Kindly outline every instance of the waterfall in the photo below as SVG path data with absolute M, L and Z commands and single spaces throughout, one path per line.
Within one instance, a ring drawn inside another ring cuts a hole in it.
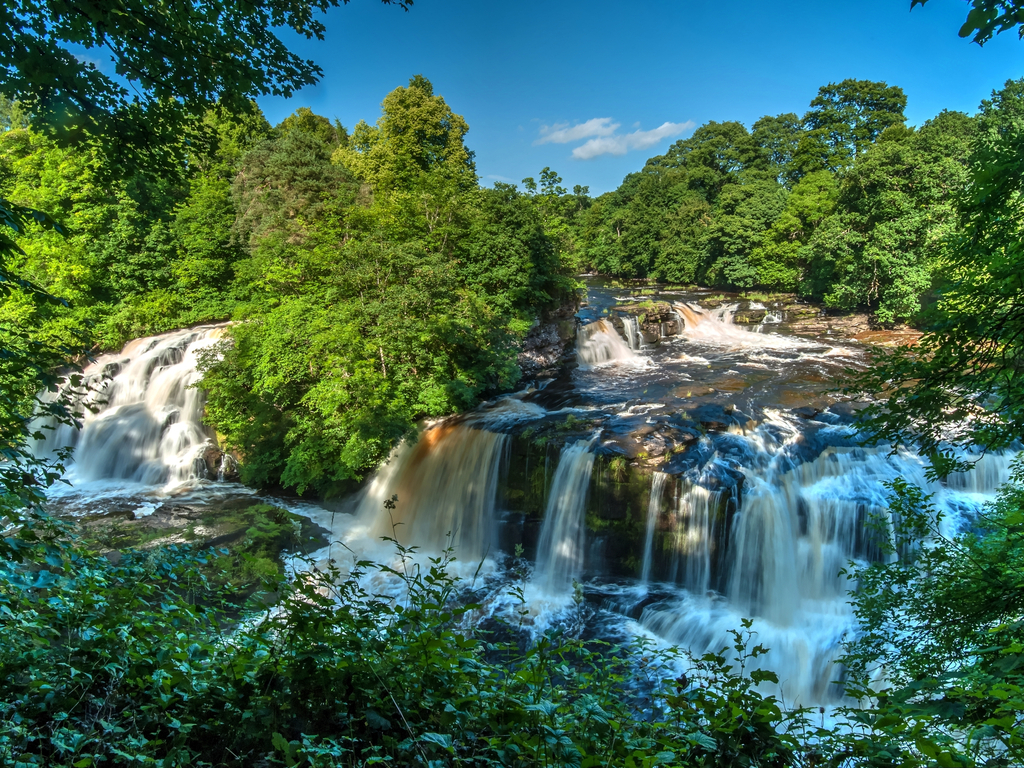
M 644 347 L 637 317 L 624 315 L 621 335 L 608 317 L 616 306 L 591 303 L 587 316 L 604 317 L 577 329 L 579 371 L 565 371 L 549 389 L 527 389 L 483 403 L 471 413 L 436 424 L 396 447 L 388 460 L 344 506 L 352 515 L 317 514 L 362 559 L 391 563 L 395 546 L 379 540 L 389 536 L 432 557 L 451 545 L 458 558 L 453 574 L 471 579 L 480 560 L 495 556 L 487 565 L 489 596 L 479 614 L 500 617 L 523 608 L 503 587 L 520 576 L 503 570 L 498 541 L 531 545 L 540 527 L 528 601 L 534 632 L 561 622 L 573 580 L 586 575 L 587 600 L 602 604 L 587 632 L 617 641 L 637 631 L 697 654 L 728 647 L 743 618 L 754 619 L 755 642 L 771 649 L 758 663 L 778 672 L 786 706 L 836 703 L 843 639 L 858 631 L 847 593 L 856 586 L 838 573 L 852 560 L 861 564 L 883 556 L 867 522 L 875 517 L 889 527 L 886 481 L 902 477 L 931 494 L 947 534 L 977 529 L 982 506 L 1010 475 L 1012 454 L 986 454 L 972 471 L 929 482 L 920 457 L 852 446 L 857 436 L 840 424 L 839 408 L 805 420 L 771 407 L 823 406 L 822 383 L 845 362 L 829 357 L 853 351 L 771 333 L 777 315 L 768 311 L 760 327 L 733 324 L 734 304 L 709 310 L 692 303 L 671 305 L 683 343 Z M 137 340 L 86 368 L 82 432 L 56 425 L 38 445 L 40 453 L 68 445 L 77 447 L 68 475 L 78 496 L 51 487 L 47 494 L 65 509 L 151 515 L 158 506 L 151 497 L 174 493 L 173 506 L 199 507 L 222 495 L 250 493 L 238 485 L 206 483 L 215 476 L 231 476 L 234 459 L 211 451 L 215 438 L 203 425 L 196 358 L 220 339 L 224 328 L 208 326 Z M 599 483 L 608 495 L 587 505 L 598 438 L 627 447 L 635 437 L 638 451 L 650 440 L 665 438 L 666 453 L 638 463 L 629 483 Z M 724 421 L 712 408 L 736 398 L 759 425 L 712 427 L 695 441 L 699 423 Z M 580 414 L 601 437 L 571 441 L 559 452 L 555 446 L 583 422 L 563 420 L 565 412 Z M 390 595 L 386 574 L 373 573 L 366 587 Z M 602 534 L 587 535 L 587 508 L 600 515 Z M 635 482 L 654 467 L 649 498 Z M 735 384 L 752 383 L 739 401 Z M 690 396 L 706 383 L 713 394 Z M 536 428 L 518 429 L 532 419 Z
M 670 311 L 676 322 L 676 334 L 681 335 L 684 333 L 685 325 L 684 319 L 681 313 L 677 309 L 676 307 L 670 305 Z
M 891 455 L 883 448 L 827 447 L 815 459 L 800 462 L 792 453 L 805 438 L 796 424 L 786 424 L 778 415 L 769 413 L 766 422 L 752 431 L 723 438 L 730 446 L 728 455 L 714 454 L 708 466 L 727 465 L 744 475 L 739 507 L 729 519 L 724 514 L 724 491 L 705 488 L 702 483 L 683 484 L 671 529 L 673 555 L 670 577 L 684 585 L 688 593 L 645 608 L 640 623 L 666 640 L 697 651 L 716 650 L 728 643 L 729 633 L 743 617 L 754 618 L 758 642 L 771 649 L 763 664 L 778 673 L 787 702 L 793 705 L 839 701 L 841 690 L 830 682 L 841 676 L 834 662 L 841 654 L 843 636 L 856 630 L 856 621 L 846 597 L 853 586 L 841 572 L 851 560 L 864 563 L 883 556 L 869 524 L 873 518 L 888 524 L 888 491 L 882 483 L 900 476 L 931 494 L 949 535 L 972 525 L 985 500 L 1008 477 L 1010 454 L 986 456 L 972 474 L 962 477 L 952 476 L 946 484 L 926 480 L 923 460 L 907 452 Z
M 462 562 L 474 562 L 496 553 L 496 500 L 501 465 L 509 443 L 509 435 L 446 421 L 424 431 L 416 442 L 403 442 L 356 500 L 356 514 L 368 527 L 372 538 L 392 537 L 404 544 L 436 553 L 451 545 Z M 398 498 L 394 510 L 385 509 L 385 502 L 396 494 Z
M 75 399 L 76 410 L 82 411 L 82 430 L 62 425 L 46 429 L 46 438 L 35 446 L 40 455 L 64 446 L 74 446 L 74 459 L 67 478 L 74 483 L 111 480 L 174 488 L 209 476 L 202 454 L 214 444 L 212 432 L 202 424 L 204 396 L 194 385 L 202 378 L 196 369 L 198 354 L 222 339 L 224 326 L 207 326 L 138 339 L 128 343 L 120 353 L 103 355 L 83 371 L 83 384 Z
M 946 481 L 948 487 L 969 493 L 980 494 L 989 493 L 993 489 L 1006 482 L 1010 475 L 1011 465 L 1015 458 L 1015 454 L 1010 452 L 986 454 L 982 457 L 966 455 L 961 458 L 977 461 L 973 469 L 965 473 L 953 473 L 949 475 Z
M 590 450 L 594 440 L 580 440 L 563 448 L 553 480 L 540 535 L 534 578 L 534 582 L 548 595 L 564 594 L 571 590 L 572 581 L 582 572 L 585 541 L 585 507 L 595 456 Z
M 752 346 L 780 349 L 804 348 L 815 345 L 807 340 L 775 334 L 762 334 L 736 325 L 733 320 L 738 304 L 724 305 L 712 311 L 693 304 L 673 304 L 673 309 L 683 316 L 685 328 L 681 331 L 689 340 L 723 344 L 735 347 Z
M 638 359 L 638 355 L 622 339 L 609 321 L 601 319 L 580 328 L 577 335 L 577 358 L 581 367 L 590 367 L 606 363 L 618 361 L 632 361 Z
M 712 560 L 716 544 L 719 512 L 725 500 L 725 492 L 721 490 L 713 491 L 699 484 L 689 483 L 676 501 L 671 539 L 672 557 L 670 575 L 672 580 L 682 584 L 695 595 L 705 595 L 711 590 L 712 576 Z
M 648 507 L 645 536 L 644 551 L 642 562 L 642 570 L 641 581 L 645 583 L 649 582 L 652 565 L 654 536 L 661 510 L 661 502 L 665 484 L 668 474 L 661 472 L 654 472 Z
M 639 328 L 639 323 L 636 317 L 629 315 L 622 315 L 622 320 L 625 333 L 630 349 L 635 352 L 638 352 L 642 346 L 642 339 Z

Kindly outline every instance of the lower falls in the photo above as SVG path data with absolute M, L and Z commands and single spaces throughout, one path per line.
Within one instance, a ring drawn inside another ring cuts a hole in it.
M 986 500 L 1008 479 L 1011 454 L 985 456 L 972 473 L 929 482 L 920 457 L 860 445 L 847 408 L 823 386 L 862 353 L 856 347 L 740 328 L 731 322 L 731 309 L 704 310 L 698 303 L 674 301 L 672 312 L 683 333 L 652 339 L 631 316 L 616 318 L 614 292 L 592 289 L 590 310 L 582 312 L 576 364 L 557 376 L 484 404 L 474 412 L 424 428 L 415 442 L 403 443 L 358 494 L 328 508 L 301 507 L 354 552 L 388 557 L 384 536 L 431 556 L 450 548 L 468 574 L 486 574 L 494 613 L 507 606 L 511 555 L 519 548 L 532 566 L 525 595 L 531 623 L 543 630 L 571 608 L 577 582 L 590 609 L 587 633 L 620 641 L 639 636 L 700 653 L 730 645 L 729 631 L 753 618 L 758 643 L 772 649 L 760 662 L 777 673 L 786 705 L 828 705 L 841 699 L 836 660 L 857 623 L 845 596 L 854 586 L 840 573 L 851 563 L 882 558 L 876 537 L 888 518 L 886 482 L 901 477 L 931 492 L 949 532 L 968 529 Z M 219 494 L 255 493 L 223 479 L 227 458 L 203 424 L 195 356 L 219 338 L 221 329 L 213 326 L 138 340 L 93 364 L 85 375 L 99 393 L 80 433 L 56 430 L 38 450 L 75 444 L 77 456 L 68 476 L 74 487 L 56 491 L 51 504 L 72 514 L 83 514 L 115 502 L 146 514 L 165 499 L 191 498 L 207 504 Z

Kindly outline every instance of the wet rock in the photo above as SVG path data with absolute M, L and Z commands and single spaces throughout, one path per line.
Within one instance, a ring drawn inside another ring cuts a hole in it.
M 767 310 L 763 309 L 749 309 L 736 312 L 733 318 L 734 323 L 739 324 L 760 324 L 764 320 Z
M 206 449 L 202 455 L 202 460 L 205 465 L 207 479 L 216 479 L 218 475 L 218 471 L 222 460 L 223 452 L 215 446 L 211 445 Z
M 541 374 L 557 368 L 567 360 L 573 344 L 574 326 L 571 321 L 557 321 L 539 324 L 530 330 L 521 345 L 517 360 L 524 378 L 534 378 Z
M 204 507 L 175 505 L 166 505 L 156 511 L 161 512 L 168 512 L 172 518 L 179 518 L 185 520 L 198 520 L 208 513 L 208 509 Z M 164 509 L 169 506 L 169 509 Z
M 822 410 L 811 406 L 804 406 L 792 409 L 792 413 L 799 418 L 809 420 L 814 419 Z
M 618 313 L 631 316 L 637 318 L 641 335 L 645 344 L 655 344 L 662 338 L 679 334 L 682 330 L 678 321 L 678 316 L 668 302 L 644 302 L 644 303 L 620 305 L 615 308 Z M 618 321 L 617 328 L 621 328 L 621 318 L 615 317 Z
M 694 431 L 694 432 L 671 428 L 663 431 L 662 434 L 667 442 L 669 449 L 672 453 L 677 453 L 685 449 L 699 439 L 699 435 Z
M 643 440 L 643 451 L 650 458 L 660 457 L 665 455 L 669 448 L 665 438 L 660 435 L 654 434 Z
M 726 432 L 731 425 L 747 426 L 752 419 L 731 405 L 706 404 L 698 407 L 688 412 L 689 418 L 707 432 Z

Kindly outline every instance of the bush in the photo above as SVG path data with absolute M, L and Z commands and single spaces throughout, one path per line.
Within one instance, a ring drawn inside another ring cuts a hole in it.
M 205 574 L 217 554 L 180 547 L 125 554 L 118 565 L 48 534 L 32 544 L 35 567 L 4 566 L 0 588 L 0 717 L 6 725 L 0 737 L 0 761 L 5 765 L 87 766 L 132 764 L 170 766 L 358 766 L 376 764 L 443 766 L 663 765 L 780 766 L 791 764 L 798 743 L 785 731 L 799 719 L 753 687 L 771 673 L 744 672 L 744 661 L 764 650 L 746 651 L 749 634 L 737 636 L 737 664 L 722 653 L 698 659 L 683 677 L 668 673 L 681 661 L 678 653 L 655 653 L 650 647 L 620 649 L 556 633 L 532 643 L 517 642 L 521 628 L 506 625 L 488 634 L 469 622 L 477 610 L 448 573 L 449 557 L 432 558 L 421 569 L 402 548 L 400 569 L 360 562 L 345 574 L 332 562 L 266 586 L 283 596 L 274 608 L 253 609 L 239 622 L 230 589 L 218 589 Z M 403 587 L 401 597 L 387 598 L 367 592 L 363 576 L 375 571 L 388 574 Z

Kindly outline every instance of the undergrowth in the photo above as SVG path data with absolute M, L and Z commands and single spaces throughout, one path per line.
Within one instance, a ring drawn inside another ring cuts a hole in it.
M 117 565 L 54 534 L 19 543 L 22 563 L 5 562 L 0 585 L 0 764 L 19 766 L 356 766 L 380 764 L 438 766 L 654 766 L 658 765 L 779 766 L 791 764 L 799 742 L 787 732 L 797 714 L 784 712 L 773 697 L 759 694 L 754 686 L 771 673 L 745 672 L 741 662 L 764 651 L 747 649 L 748 635 L 738 635 L 734 654 L 713 654 L 692 662 L 683 677 L 666 672 L 678 666 L 678 653 L 658 653 L 644 645 L 618 651 L 566 634 L 550 634 L 526 646 L 474 628 L 469 619 L 480 606 L 464 602 L 449 568 L 451 553 L 415 566 L 412 551 L 397 544 L 401 568 L 359 561 L 342 571 L 338 563 L 313 564 L 290 579 L 266 578 L 263 594 L 278 592 L 280 601 L 268 609 L 256 601 L 239 621 L 232 588 L 208 573 L 225 554 L 183 546 L 126 551 Z M 401 582 L 401 597 L 386 597 L 367 591 L 365 576 L 375 571 Z

